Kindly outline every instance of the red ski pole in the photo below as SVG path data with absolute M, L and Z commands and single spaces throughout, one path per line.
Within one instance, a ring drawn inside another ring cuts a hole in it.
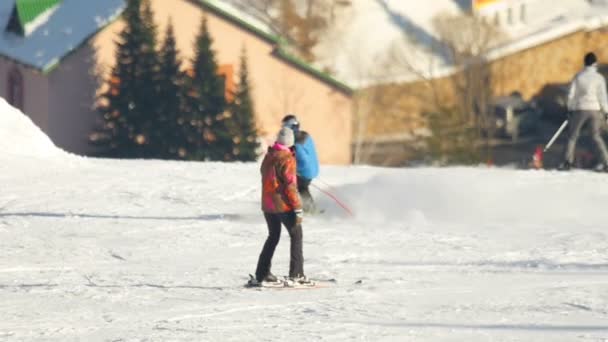
M 329 192 L 323 189 L 312 183 L 311 184 L 311 185 L 332 199 L 342 208 L 346 211 L 349 215 L 354 217 L 354 215 L 352 211 L 343 203 L 335 196 Z

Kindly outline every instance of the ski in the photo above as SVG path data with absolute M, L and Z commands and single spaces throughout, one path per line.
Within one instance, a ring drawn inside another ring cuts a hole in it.
M 285 286 L 283 279 L 279 279 L 275 282 L 268 282 L 266 281 L 258 282 L 253 275 L 249 274 L 250 279 L 248 281 L 245 285 L 245 287 L 252 288 L 280 288 Z
M 267 281 L 258 282 L 253 275 L 249 274 L 250 278 L 245 285 L 246 288 L 265 289 L 282 289 L 286 290 L 307 289 L 316 289 L 328 287 L 330 283 L 336 283 L 335 279 L 331 279 L 327 281 L 323 281 L 313 280 L 308 279 L 304 282 L 300 282 L 292 280 L 287 277 L 280 278 L 275 282 L 265 282 Z

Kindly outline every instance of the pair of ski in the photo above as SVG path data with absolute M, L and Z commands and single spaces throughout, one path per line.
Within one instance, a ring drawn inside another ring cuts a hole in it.
M 253 275 L 249 274 L 250 278 L 245 287 L 250 288 L 260 288 L 283 289 L 307 289 L 320 288 L 325 287 L 320 282 L 313 280 L 299 281 L 295 281 L 287 277 L 280 278 L 273 282 L 261 281 L 263 282 L 258 282 Z

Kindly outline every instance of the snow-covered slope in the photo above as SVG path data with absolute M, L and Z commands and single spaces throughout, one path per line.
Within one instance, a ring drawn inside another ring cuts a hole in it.
M 57 148 L 47 136 L 29 118 L 20 111 L 7 103 L 5 99 L 0 97 L 0 159 L 19 157 L 46 157 L 63 158 L 67 157 L 67 153 Z
M 2 146 L 9 146 L 6 140 L 18 141 L 28 153 L 2 154 L 0 165 L 0 341 L 257 341 L 284 340 L 445 341 L 604 341 L 608 336 L 608 236 L 604 206 L 608 201 L 605 175 L 582 172 L 560 173 L 477 168 L 415 169 L 384 169 L 368 167 L 324 167 L 316 185 L 338 197 L 356 214 L 352 217 L 316 188 L 313 194 L 326 213 L 304 219 L 305 272 L 311 277 L 338 280 L 327 288 L 311 290 L 261 291 L 242 288 L 248 273 L 252 273 L 267 232 L 259 207 L 260 180 L 257 164 L 202 163 L 84 159 L 59 154 L 36 156 L 29 152 L 54 150 L 48 145 L 20 137 L 41 137 L 33 125 L 21 125 L 28 120 L 1 115 Z M 285 231 L 274 258 L 273 273 L 286 274 L 288 266 L 288 236 Z

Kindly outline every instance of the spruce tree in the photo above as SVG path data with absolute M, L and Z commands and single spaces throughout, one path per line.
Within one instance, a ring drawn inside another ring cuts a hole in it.
M 159 55 L 157 51 L 157 29 L 151 8 L 150 0 L 141 0 L 142 32 L 142 43 L 140 47 L 140 54 L 138 64 L 139 69 L 137 91 L 137 103 L 139 106 L 141 114 L 140 124 L 136 129 L 137 133 L 136 140 L 140 147 L 137 157 L 156 158 L 160 157 L 160 152 L 162 144 L 162 137 L 159 136 L 159 122 L 158 118 L 159 114 L 159 65 L 160 67 Z
M 151 11 L 149 7 L 149 0 L 128 0 L 126 8 L 123 15 L 126 25 L 119 35 L 116 52 L 116 63 L 111 71 L 108 90 L 103 94 L 101 110 L 103 123 L 102 127 L 92 135 L 93 143 L 100 147 L 100 154 L 105 156 L 126 158 L 149 157 L 153 155 L 152 145 L 150 140 L 156 114 L 156 99 L 157 87 L 156 76 L 158 64 L 155 46 L 156 46 L 155 29 L 151 16 Z M 147 11 L 146 16 L 141 13 Z
M 258 157 L 256 152 L 259 146 L 257 129 L 255 123 L 254 106 L 251 94 L 251 88 L 249 78 L 249 73 L 246 50 L 243 48 L 240 65 L 239 76 L 239 83 L 234 95 L 234 99 L 230 106 L 231 112 L 231 118 L 230 123 L 232 128 L 234 145 L 233 152 L 233 159 L 241 161 L 254 161 Z
M 181 159 L 185 158 L 187 149 L 183 128 L 188 119 L 184 114 L 183 107 L 184 96 L 183 92 L 184 80 L 184 75 L 181 69 L 181 60 L 176 45 L 176 40 L 172 22 L 170 21 L 167 28 L 163 44 L 159 53 L 160 65 L 159 71 L 158 118 L 158 134 L 160 141 L 160 158 Z
M 193 62 L 193 67 L 188 79 L 187 92 L 187 108 L 191 116 L 190 124 L 187 133 L 190 146 L 190 159 L 201 160 L 228 160 L 232 152 L 232 137 L 228 128 L 225 112 L 226 108 L 225 91 L 223 79 L 218 74 L 218 68 L 214 52 L 212 48 L 213 41 L 208 31 L 206 18 L 204 17 L 195 44 L 195 58 Z

